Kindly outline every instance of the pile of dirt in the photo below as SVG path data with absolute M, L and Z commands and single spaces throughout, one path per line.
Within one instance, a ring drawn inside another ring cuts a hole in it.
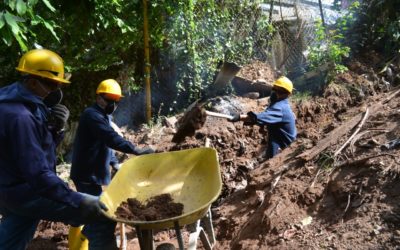
M 315 248 L 352 248 L 356 246 L 361 249 L 383 248 L 395 248 L 399 243 L 398 213 L 400 198 L 395 192 L 399 185 L 399 148 L 394 148 L 388 151 L 383 145 L 399 136 L 399 97 L 395 96 L 371 115 L 358 136 L 354 139 L 346 150 L 335 157 L 334 154 L 355 130 L 349 130 L 343 137 L 337 136 L 338 131 L 347 129 L 346 124 L 354 118 L 361 118 L 366 110 L 356 106 L 346 112 L 348 118 L 341 123 L 335 120 L 337 129 L 333 130 L 324 137 L 331 139 L 331 145 L 322 153 L 309 160 L 304 160 L 300 155 L 306 156 L 323 147 L 322 140 L 309 142 L 309 138 L 301 137 L 288 150 L 284 150 L 279 156 L 267 162 L 251 173 L 249 185 L 246 189 L 231 195 L 215 210 L 218 244 L 216 249 L 259 249 L 267 247 L 274 249 Z M 387 95 L 382 94 L 369 100 L 370 106 L 378 106 L 381 102 L 374 99 L 384 100 Z M 314 145 L 307 150 L 304 144 L 305 141 Z
M 298 138 L 291 146 L 272 159 L 266 161 L 261 157 L 266 145 L 267 132 L 259 126 L 245 126 L 242 122 L 232 123 L 223 119 L 208 116 L 202 127 L 178 143 L 171 142 L 175 132 L 174 125 L 168 122 L 151 127 L 144 127 L 137 131 L 123 131 L 125 137 L 139 145 L 149 144 L 155 146 L 160 152 L 202 147 L 209 141 L 211 146 L 218 151 L 223 187 L 220 197 L 212 206 L 213 222 L 217 239 L 216 249 L 254 249 L 337 248 L 341 249 L 356 248 L 365 249 L 394 248 L 400 244 L 400 197 L 396 192 L 400 186 L 399 147 L 390 147 L 400 135 L 400 98 L 396 89 L 388 85 L 383 76 L 378 74 L 381 69 L 380 60 L 366 60 L 350 62 L 351 71 L 335 77 L 320 96 L 290 99 L 297 118 Z M 268 105 L 268 98 L 252 99 L 234 96 L 215 98 L 207 109 L 223 113 L 261 111 Z M 155 241 L 177 241 L 174 232 L 156 232 Z M 128 232 L 128 249 L 139 249 L 134 233 Z M 251 79 L 260 78 L 267 79 L 271 75 L 261 76 L 249 66 L 247 73 Z M 400 67 L 396 66 L 393 73 L 398 75 Z M 129 155 L 118 155 L 123 160 Z
M 277 78 L 278 74 L 272 68 L 272 67 L 264 62 L 258 61 L 253 61 L 247 65 L 243 66 L 237 74 L 238 77 L 241 77 L 253 82 L 262 79 L 265 81 L 267 81 L 271 82 Z
M 177 120 L 176 131 L 172 139 L 172 142 L 179 143 L 183 141 L 187 136 L 192 136 L 195 134 L 196 130 L 201 128 L 204 124 L 206 120 L 206 115 L 205 110 L 204 110 L 202 105 L 197 103 L 191 107 L 190 106 L 178 121 Z
M 170 194 L 162 194 L 150 198 L 143 204 L 135 198 L 128 198 L 126 202 L 122 202 L 114 214 L 119 218 L 132 221 L 154 221 L 159 220 L 166 219 L 178 216 L 182 214 L 184 207 L 183 203 L 175 203 L 172 198 Z

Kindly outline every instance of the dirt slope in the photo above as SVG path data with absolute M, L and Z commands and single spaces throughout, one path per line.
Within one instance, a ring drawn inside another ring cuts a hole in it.
M 334 159 L 331 153 L 336 151 L 348 137 L 338 138 L 331 134 L 332 139 L 337 140 L 321 157 L 306 161 L 295 157 L 303 152 L 310 142 L 308 138 L 302 137 L 289 149 L 284 151 L 277 157 L 269 161 L 250 173 L 250 184 L 247 188 L 228 197 L 215 211 L 219 217 L 216 221 L 218 244 L 217 249 L 255 249 L 266 248 L 281 249 L 308 248 L 360 249 L 393 248 L 399 244 L 398 211 L 399 197 L 396 191 L 400 182 L 398 181 L 399 153 L 398 149 L 386 150 L 380 146 L 399 136 L 399 96 L 389 102 L 377 113 L 371 114 L 359 135 L 364 134 L 355 142 L 354 153 L 347 150 Z M 355 107 L 342 114 L 349 118 L 364 110 L 364 108 Z M 372 158 L 358 163 L 354 160 L 387 153 L 381 157 Z M 307 130 L 316 131 L 320 123 L 317 120 L 316 126 L 311 124 Z M 371 106 L 378 105 L 374 97 L 367 100 Z M 343 161 L 349 161 L 349 164 L 340 165 Z M 335 164 L 339 165 L 336 169 L 331 166 Z
M 208 117 L 204 126 L 192 137 L 179 144 L 172 143 L 173 127 L 168 122 L 138 131 L 123 131 L 126 137 L 138 144 L 153 144 L 160 152 L 204 146 L 206 139 L 211 140 L 211 146 L 217 149 L 224 183 L 221 196 L 213 205 L 212 210 L 218 243 L 214 249 L 291 249 L 295 248 L 308 249 L 330 248 L 337 249 L 360 249 L 395 248 L 400 242 L 400 220 L 398 216 L 400 199 L 397 193 L 399 186 L 399 151 L 397 147 L 388 150 L 382 145 L 400 136 L 399 120 L 400 116 L 400 96 L 392 93 L 376 74 L 376 60 L 370 59 L 367 64 L 357 61 L 352 64 L 351 71 L 338 77 L 325 90 L 322 96 L 304 99 L 292 99 L 292 105 L 297 117 L 298 139 L 293 145 L 269 161 L 263 161 L 260 157 L 265 147 L 266 131 L 256 126 L 245 126 L 240 123 L 231 123 L 222 119 Z M 268 103 L 268 98 L 254 99 L 230 96 L 215 99 L 209 110 L 229 113 L 233 111 L 262 111 Z M 67 229 L 59 230 L 60 224 L 42 224 L 30 249 L 65 249 Z M 271 82 L 274 78 L 268 66 L 257 63 L 257 73 L 250 67 L 243 70 L 251 79 L 261 78 Z M 371 112 L 352 143 L 335 157 L 333 155 L 351 135 L 367 109 Z M 163 241 L 174 240 L 174 233 L 166 231 L 157 234 L 155 238 L 156 244 Z M 138 249 L 134 230 L 128 230 L 128 249 Z M 330 139 L 325 150 L 308 160 L 316 150 L 323 148 L 324 137 Z M 385 155 L 358 162 L 354 160 L 380 155 Z M 353 120 L 357 121 L 351 128 L 347 125 Z

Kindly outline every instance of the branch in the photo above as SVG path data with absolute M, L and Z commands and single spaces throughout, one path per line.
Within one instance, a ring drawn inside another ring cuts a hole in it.
M 360 130 L 361 128 L 364 124 L 366 120 L 369 115 L 369 109 L 367 108 L 365 112 L 365 114 L 363 118 L 359 124 L 358 125 L 355 131 L 350 137 L 342 146 L 343 147 L 339 148 L 334 154 L 334 157 L 336 157 L 347 145 Z
M 371 132 L 378 132 L 376 131 L 386 133 L 388 132 L 388 130 L 382 129 L 375 129 L 371 128 L 367 130 L 362 132 L 363 133 L 360 133 L 353 138 L 350 144 L 351 153 L 353 154 L 353 157 L 355 152 L 354 145 L 363 135 L 364 135 Z
M 397 160 L 396 161 L 397 156 L 392 154 L 387 153 L 384 153 L 375 155 L 369 156 L 367 156 L 363 158 L 355 160 L 348 160 L 344 162 L 334 166 L 335 169 L 338 169 L 345 166 L 351 166 L 363 164 L 367 162 L 368 160 L 379 157 L 384 156 L 391 156 L 397 164 L 400 164 Z

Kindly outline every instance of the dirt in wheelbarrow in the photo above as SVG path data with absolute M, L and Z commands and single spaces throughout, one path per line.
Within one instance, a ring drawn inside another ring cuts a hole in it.
M 114 214 L 119 218 L 131 221 L 153 221 L 166 219 L 178 216 L 182 214 L 184 207 L 183 203 L 178 203 L 174 202 L 170 194 L 163 194 L 149 198 L 144 204 L 134 198 L 128 198 L 127 201 L 122 202 Z

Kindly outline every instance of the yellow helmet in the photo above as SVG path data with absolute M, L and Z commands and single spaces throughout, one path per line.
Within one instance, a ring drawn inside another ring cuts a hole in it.
M 121 88 L 117 81 L 116 81 L 113 79 L 106 79 L 108 80 L 103 80 L 98 86 L 97 91 L 96 89 L 96 94 L 105 94 L 111 99 L 118 101 L 122 96 Z
M 286 90 L 291 94 L 293 90 L 293 84 L 291 80 L 284 76 L 282 76 L 276 80 L 273 84 L 273 87 L 280 87 Z
M 60 84 L 64 83 L 65 84 L 70 83 L 70 81 L 66 80 L 64 74 L 64 66 L 63 59 L 57 54 L 49 50 L 43 49 L 35 49 L 29 51 L 22 56 L 16 69 L 21 72 L 37 76 L 51 80 L 56 82 Z

